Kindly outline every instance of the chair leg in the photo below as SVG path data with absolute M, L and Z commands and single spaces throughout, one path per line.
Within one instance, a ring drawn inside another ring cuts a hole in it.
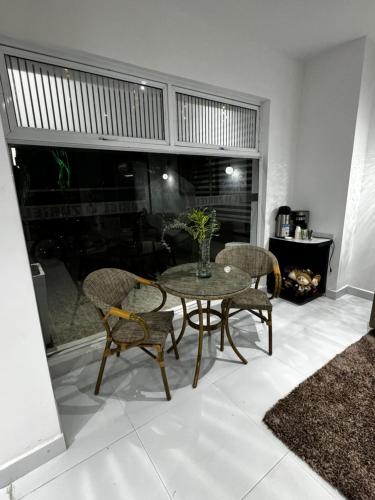
M 271 357 L 272 353 L 272 311 L 269 311 L 268 314 L 268 319 L 267 323 L 268 327 L 268 331 L 269 349 L 269 354 Z
M 226 302 L 222 301 L 221 308 L 221 312 L 222 316 L 221 321 L 221 327 L 220 346 L 220 351 L 224 351 L 224 343 L 225 325 L 225 317 L 224 319 L 225 311 L 225 303 Z
M 99 392 L 102 380 L 103 374 L 108 356 L 107 351 L 110 347 L 111 343 L 111 341 L 107 341 L 103 352 L 102 359 L 100 367 L 96 384 L 94 393 L 96 396 Z
M 157 360 L 160 367 L 163 382 L 167 400 L 171 400 L 171 396 L 170 392 L 167 378 L 165 368 L 164 356 L 164 352 L 162 348 L 158 346 L 157 351 Z
M 172 342 L 172 347 L 175 354 L 175 358 L 178 359 L 179 359 L 179 355 L 177 347 L 176 339 L 175 338 L 175 334 L 173 329 L 172 327 L 171 333 L 170 331 Z
M 261 323 L 264 323 L 264 319 L 262 317 L 261 319 Z M 261 316 L 262 316 L 262 311 L 260 310 L 258 311 Z
M 225 331 L 230 345 L 235 353 L 239 358 L 243 364 L 247 364 L 248 362 L 247 361 L 238 350 L 234 343 L 230 333 L 229 323 L 229 319 L 228 316 L 230 307 L 227 306 L 225 310 Z

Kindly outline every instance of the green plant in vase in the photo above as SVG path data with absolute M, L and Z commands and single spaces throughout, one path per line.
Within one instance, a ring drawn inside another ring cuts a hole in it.
M 220 224 L 216 218 L 216 210 L 205 208 L 200 209 L 192 209 L 182 213 L 175 217 L 165 220 L 162 233 L 162 244 L 170 251 L 171 249 L 165 239 L 165 232 L 173 230 L 182 230 L 186 232 L 198 243 L 199 251 L 199 255 L 197 267 L 197 276 L 201 278 L 207 278 L 211 276 L 210 265 L 210 248 L 212 237 L 218 234 Z

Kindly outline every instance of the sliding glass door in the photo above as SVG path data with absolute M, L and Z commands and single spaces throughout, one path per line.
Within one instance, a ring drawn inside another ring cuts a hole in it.
M 185 233 L 174 232 L 168 235 L 171 252 L 166 251 L 160 241 L 163 218 L 194 207 L 215 207 L 221 225 L 220 234 L 212 243 L 212 260 L 228 241 L 255 242 L 258 193 L 258 160 L 249 159 L 134 152 L 69 149 L 17 146 L 12 151 L 14 174 L 30 262 L 39 264 L 43 271 L 47 294 L 48 312 L 48 328 L 51 335 L 50 344 L 56 346 L 94 334 L 102 329 L 91 306 L 81 294 L 82 280 L 92 271 L 104 267 L 117 267 L 154 279 L 169 266 L 196 260 L 196 247 Z M 141 289 L 132 305 L 140 307 Z

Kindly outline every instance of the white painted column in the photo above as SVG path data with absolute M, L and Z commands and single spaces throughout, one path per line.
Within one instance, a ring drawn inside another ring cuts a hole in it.
M 298 146 L 298 158 L 295 178 L 293 208 L 311 211 L 311 227 L 314 231 L 333 234 L 336 246 L 335 253 L 332 262 L 333 272 L 328 277 L 327 289 L 335 291 L 340 288 L 339 269 L 342 256 L 342 243 L 354 144 L 361 87 L 363 62 L 366 39 L 359 39 L 341 45 L 314 57 L 305 63 L 305 69 Z
M 47 363 L 37 308 L 31 274 L 13 179 L 11 166 L 2 125 L 0 120 L 0 291 L 1 295 L 0 306 L 1 327 L 0 344 L 0 488 L 64 451 L 66 447 L 61 430 Z

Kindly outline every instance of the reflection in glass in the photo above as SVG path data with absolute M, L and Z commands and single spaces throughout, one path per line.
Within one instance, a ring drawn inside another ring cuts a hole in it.
M 154 279 L 170 266 L 197 260 L 197 248 L 189 236 L 182 232 L 175 232 L 168 235 L 171 252 L 166 251 L 160 242 L 163 215 L 172 215 L 193 207 L 209 207 L 217 209 L 217 217 L 221 224 L 220 234 L 212 241 L 211 254 L 212 260 L 228 241 L 253 241 L 256 233 L 258 160 L 150 153 L 64 149 L 16 146 L 13 169 L 30 262 L 40 262 L 46 277 L 50 325 L 54 344 L 57 345 L 101 331 L 101 324 L 94 319 L 93 312 L 80 292 L 83 279 L 92 271 L 104 267 L 117 267 Z M 152 298 L 145 298 L 144 309 L 150 310 Z

